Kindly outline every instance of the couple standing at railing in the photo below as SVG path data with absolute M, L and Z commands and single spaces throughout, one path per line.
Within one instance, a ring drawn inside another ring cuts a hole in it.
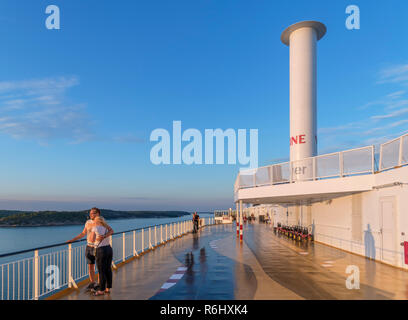
M 112 263 L 113 253 L 109 238 L 113 234 L 113 230 L 100 215 L 100 210 L 97 208 L 92 208 L 89 213 L 89 218 L 86 222 L 83 231 L 77 236 L 66 242 L 70 243 L 78 240 L 87 235 L 87 246 L 85 251 L 85 255 L 88 265 L 90 283 L 86 289 L 92 292 L 96 296 L 107 294 L 109 294 L 112 287 L 112 271 L 111 267 Z M 99 280 L 96 284 L 95 265 L 95 261 L 97 266 L 99 274 L 98 276 Z

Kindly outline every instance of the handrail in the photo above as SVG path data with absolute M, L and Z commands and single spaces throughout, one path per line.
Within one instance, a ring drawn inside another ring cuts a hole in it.
M 64 242 L 45 246 L 28 249 L 23 250 L 19 251 L 2 254 L 0 254 L 0 258 L 8 257 L 9 256 L 22 254 L 37 250 L 42 250 L 65 245 L 87 241 L 87 239 L 80 239 L 82 240 L 78 240 L 71 242 Z M 159 227 L 163 225 L 169 224 L 174 222 L 170 222 L 168 223 L 164 223 L 156 225 L 151 225 L 135 229 L 117 232 L 112 234 L 112 236 L 115 235 L 136 231 L 148 228 L 155 227 L 153 226 Z M 173 223 L 177 222 L 182 222 L 191 220 L 189 219 L 185 219 L 187 220 L 176 221 Z

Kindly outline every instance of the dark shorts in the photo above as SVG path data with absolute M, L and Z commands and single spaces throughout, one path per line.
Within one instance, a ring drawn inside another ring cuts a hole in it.
M 93 247 L 87 245 L 85 253 L 86 261 L 87 259 L 87 264 L 95 264 L 95 254 L 94 256 L 95 251 Z

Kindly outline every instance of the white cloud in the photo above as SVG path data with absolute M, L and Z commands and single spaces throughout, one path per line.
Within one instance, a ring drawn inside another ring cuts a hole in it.
M 397 117 L 402 115 L 408 113 L 408 108 L 404 108 L 393 112 L 381 115 L 379 115 L 371 116 L 371 119 L 376 120 L 383 119 L 387 119 Z
M 363 105 L 357 108 L 357 110 L 363 110 L 366 116 L 356 121 L 351 122 L 332 127 L 328 127 L 319 129 L 320 146 L 323 147 L 325 153 L 327 150 L 334 151 L 368 145 L 381 143 L 399 136 L 405 133 L 408 129 L 408 90 L 402 89 L 398 87 L 408 85 L 408 64 L 403 65 L 398 65 L 389 67 L 380 71 L 378 83 L 391 83 L 396 86 L 394 90 L 387 94 Z
M 399 65 L 392 66 L 382 69 L 380 72 L 380 80 L 377 82 L 381 84 L 384 83 L 393 83 L 408 84 L 408 64 L 401 64 Z
M 75 77 L 60 77 L 58 78 L 53 78 L 19 81 L 6 81 L 0 82 L 0 133 L 6 134 L 17 139 L 30 139 L 35 140 L 42 144 L 47 144 L 50 140 L 57 139 L 65 139 L 71 142 L 77 142 L 84 141 L 93 137 L 88 124 L 90 120 L 83 104 L 71 103 L 66 96 L 66 91 L 70 88 L 79 84 L 79 80 Z

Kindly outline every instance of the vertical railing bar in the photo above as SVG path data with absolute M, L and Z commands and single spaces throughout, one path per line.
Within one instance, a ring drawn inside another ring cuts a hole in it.
M 68 288 L 70 288 L 72 287 L 71 280 L 70 282 L 72 275 L 72 244 L 69 244 L 68 247 Z
M 38 271 L 39 273 L 38 264 L 38 250 L 35 250 L 34 257 L 35 257 L 34 264 L 34 299 L 37 300 L 38 300 Z
M 144 252 L 144 229 L 142 229 L 142 247 L 141 251 Z
M 17 300 L 21 300 L 20 297 L 20 277 L 21 273 L 20 272 L 20 267 L 21 261 L 18 261 L 17 264 L 17 283 L 18 287 L 17 292 Z
M 7 264 L 7 300 L 9 300 L 9 290 L 10 292 L 9 287 L 10 287 L 9 282 L 9 265 L 11 264 Z
M 3 273 L 4 265 L 0 266 L 2 267 L 2 271 L 1 276 L 2 281 L 1 300 L 5 299 L 4 298 L 3 294 L 4 290 L 4 278 Z
M 122 261 L 124 262 L 126 258 L 125 247 L 126 243 L 125 245 L 126 240 L 125 242 L 126 238 L 125 240 L 125 234 L 123 231 L 122 236 L 122 247 L 123 245 L 122 252 Z
M 30 293 L 30 283 L 31 285 L 30 277 L 31 273 L 30 262 L 33 260 L 31 259 L 27 261 L 29 262 L 28 263 L 27 268 L 28 268 L 27 272 L 28 276 L 28 280 L 27 284 L 28 288 L 27 291 L 28 289 L 28 300 L 32 299 L 31 298 Z
M 25 262 L 27 261 L 24 261 L 23 264 L 23 280 L 22 278 L 23 282 L 23 301 L 25 298 Z
M 133 256 L 137 255 L 136 254 L 136 231 L 133 231 Z
M 154 229 L 154 240 L 155 242 L 154 247 L 158 246 L 157 245 L 157 235 L 156 231 L 157 229 L 155 224 Z
M 399 151 L 398 166 L 401 166 L 402 164 L 402 160 L 403 144 L 403 140 L 401 136 L 399 139 L 400 140 L 399 145 Z

